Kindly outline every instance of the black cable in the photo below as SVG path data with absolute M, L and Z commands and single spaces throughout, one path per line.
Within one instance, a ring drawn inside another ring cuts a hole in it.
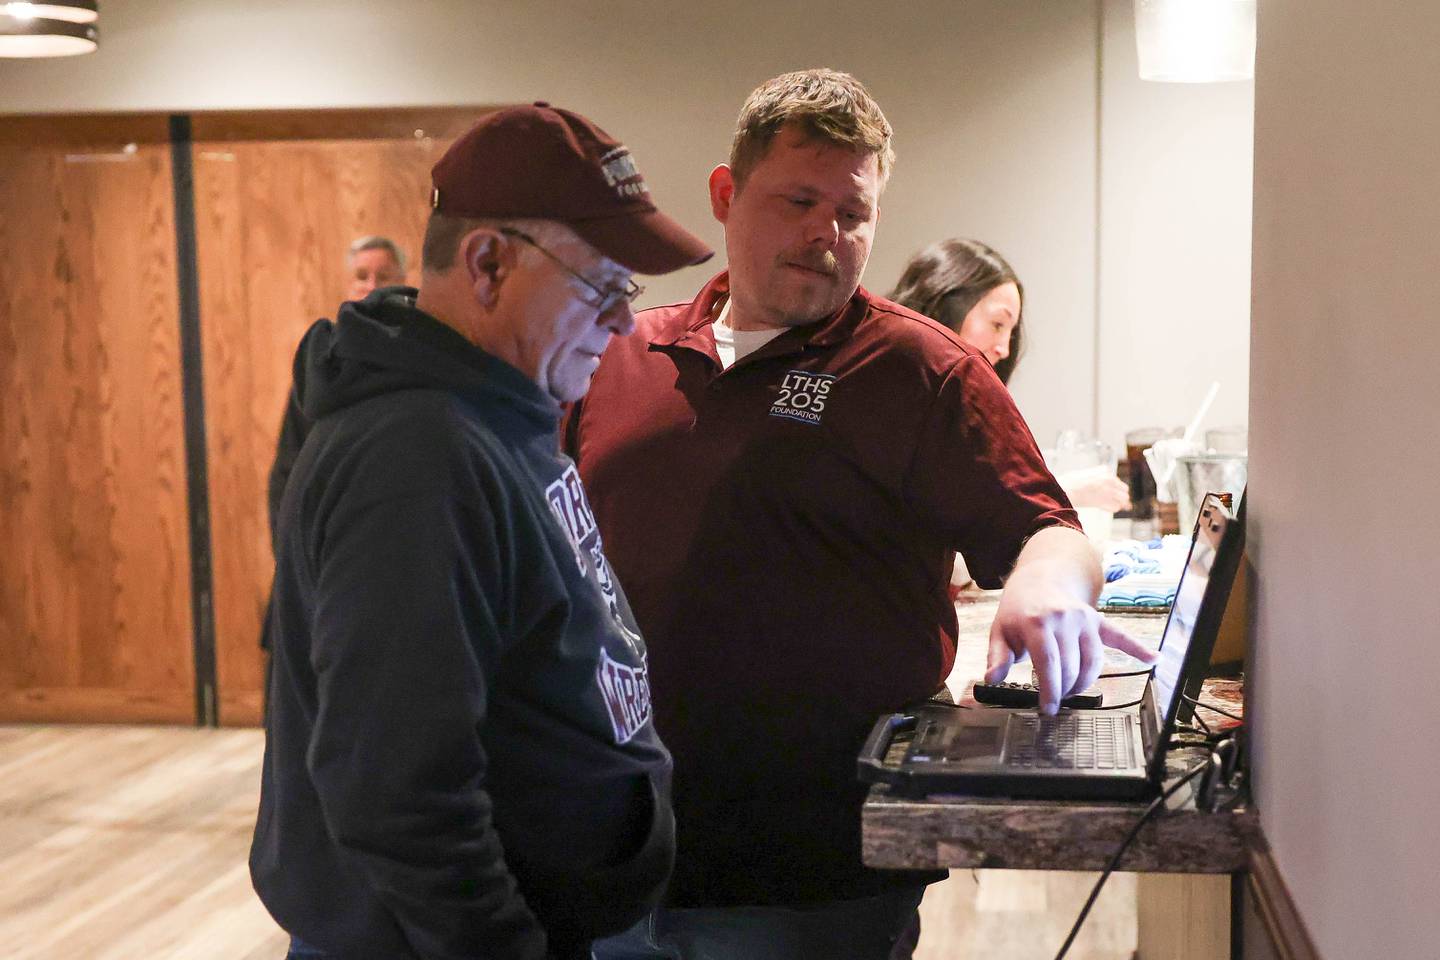
M 1103 705 L 1093 709 L 1104 710 L 1116 710 L 1136 706 L 1142 704 L 1144 697 L 1126 703 L 1110 705 Z
M 1188 736 L 1200 739 L 1187 742 L 1204 742 L 1215 743 L 1232 736 L 1235 731 L 1242 728 L 1233 728 L 1223 731 L 1208 731 L 1185 724 L 1176 723 L 1171 734 L 1177 737 Z
M 1146 669 L 1126 672 L 1102 674 L 1096 679 L 1109 679 L 1130 677 L 1146 675 L 1150 674 L 1154 668 L 1148 668 Z
M 1200 701 L 1187 695 L 1182 695 L 1185 700 L 1198 707 L 1202 707 L 1216 713 L 1236 721 L 1243 723 L 1243 717 L 1222 709 Z
M 1131 829 L 1107 864 L 1054 960 L 1063 960 L 1082 926 L 1108 877 L 1113 873 L 1120 860 L 1141 829 L 1172 795 L 1207 768 L 1211 762 L 1208 758 L 1190 769 L 1150 804 Z

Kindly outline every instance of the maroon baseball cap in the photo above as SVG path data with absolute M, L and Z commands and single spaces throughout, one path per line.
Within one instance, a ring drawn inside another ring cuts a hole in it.
M 656 208 L 628 149 L 587 119 L 575 113 L 540 103 L 503 109 L 484 117 L 451 146 L 432 169 L 432 206 L 440 213 L 463 217 L 548 219 L 563 222 L 608 258 L 639 274 L 662 274 L 702 262 L 714 254 L 706 244 Z

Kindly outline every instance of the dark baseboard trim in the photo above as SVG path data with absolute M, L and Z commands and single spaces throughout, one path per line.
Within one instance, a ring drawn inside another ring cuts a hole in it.
M 1246 892 L 1251 901 L 1254 916 L 1258 916 L 1278 960 L 1321 960 L 1268 846 L 1262 841 L 1251 849 Z

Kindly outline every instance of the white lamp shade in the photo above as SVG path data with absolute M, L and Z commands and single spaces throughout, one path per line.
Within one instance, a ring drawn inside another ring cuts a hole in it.
M 33 58 L 71 56 L 92 52 L 98 47 L 97 28 L 92 24 L 45 18 L 17 17 L 0 12 L 0 58 Z
M 1196 83 L 1252 79 L 1254 74 L 1256 0 L 1134 0 L 1139 76 L 1145 80 Z
M 12 0 L 8 3 L 4 0 L 0 0 L 0 14 L 5 14 L 21 19 L 32 19 L 36 18 L 66 21 L 76 23 L 95 23 L 98 18 L 98 5 L 95 0 L 37 0 L 33 2 L 26 0 Z

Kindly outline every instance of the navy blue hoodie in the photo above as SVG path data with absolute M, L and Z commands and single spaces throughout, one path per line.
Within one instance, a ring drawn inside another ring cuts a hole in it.
M 336 322 L 315 323 L 299 348 L 290 417 L 305 432 L 276 515 L 276 573 L 269 625 L 273 655 L 261 800 L 250 863 L 255 889 L 280 926 L 335 958 L 529 958 L 586 956 L 589 940 L 629 927 L 658 900 L 673 860 L 673 823 L 668 798 L 670 759 L 651 723 L 645 652 L 623 593 L 612 577 L 573 463 L 558 452 L 559 406 L 527 377 L 413 307 L 413 291 L 391 288 L 342 307 Z

